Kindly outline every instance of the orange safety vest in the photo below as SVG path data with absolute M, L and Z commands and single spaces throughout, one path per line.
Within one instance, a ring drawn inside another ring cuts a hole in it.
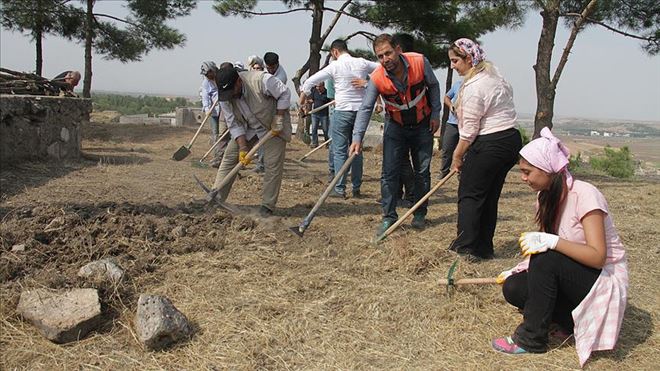
M 392 120 L 402 125 L 412 125 L 417 124 L 428 118 L 431 112 L 431 108 L 425 95 L 427 89 L 424 77 L 424 56 L 418 53 L 408 52 L 402 54 L 408 63 L 408 85 L 405 93 L 398 91 L 396 87 L 390 78 L 386 76 L 386 71 L 382 65 L 378 66 L 369 77 L 375 84 L 384 101 L 386 110 Z

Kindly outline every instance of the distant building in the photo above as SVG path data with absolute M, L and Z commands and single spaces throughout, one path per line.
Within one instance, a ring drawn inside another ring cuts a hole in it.
M 597 131 L 592 130 L 591 132 L 590 130 L 590 136 L 600 136 L 600 133 Z
M 603 136 L 606 137 L 612 137 L 613 135 L 613 133 L 607 132 L 603 132 Z

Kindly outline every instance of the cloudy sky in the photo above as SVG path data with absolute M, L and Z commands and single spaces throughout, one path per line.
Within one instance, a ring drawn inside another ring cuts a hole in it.
M 311 20 L 310 14 L 301 12 L 285 15 L 255 17 L 251 19 L 236 17 L 223 18 L 212 10 L 212 1 L 201 1 L 190 16 L 175 20 L 172 24 L 188 36 L 185 46 L 167 51 L 153 51 L 138 62 L 124 64 L 103 59 L 101 55 L 94 55 L 92 90 L 153 93 L 171 95 L 196 96 L 200 82 L 199 68 L 202 60 L 227 61 L 246 60 L 248 56 L 254 54 L 262 56 L 266 51 L 276 51 L 280 56 L 280 60 L 290 77 L 307 59 Z M 555 107 L 555 116 L 637 120 L 660 122 L 660 56 L 650 57 L 641 50 L 639 43 L 601 28 L 590 28 L 579 35 L 559 83 Z M 536 99 L 533 69 L 541 26 L 540 14 L 529 13 L 523 27 L 515 30 L 501 30 L 485 36 L 480 40 L 488 57 L 513 86 L 517 109 L 522 115 L 535 112 Z M 44 76 L 52 77 L 67 69 L 84 70 L 84 52 L 83 45 L 49 35 L 44 42 Z M 0 29 L 0 66 L 21 71 L 34 71 L 34 43 L 26 35 Z M 383 32 L 363 25 L 343 16 L 327 41 L 361 30 L 377 33 Z M 95 11 L 119 15 L 126 14 L 121 1 L 100 1 Z M 555 63 L 558 59 L 569 33 L 561 28 L 555 43 Z M 258 7 L 264 11 L 281 9 L 280 2 L 262 1 Z M 349 47 L 369 48 L 366 42 L 357 38 L 349 42 Z M 444 86 L 446 70 L 437 70 L 436 74 Z M 333 16 L 326 12 L 325 25 Z

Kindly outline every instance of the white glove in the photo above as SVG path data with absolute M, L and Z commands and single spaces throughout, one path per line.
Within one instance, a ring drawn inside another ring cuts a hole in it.
M 280 134 L 279 133 L 283 130 L 284 119 L 284 115 L 275 115 L 274 119 L 271 125 L 271 131 L 275 137 L 276 136 Z
M 521 234 L 519 241 L 523 256 L 534 254 L 542 253 L 548 250 L 554 250 L 557 245 L 559 240 L 559 236 L 552 234 L 541 232 L 526 232 Z
M 498 275 L 496 279 L 496 283 L 501 284 L 503 284 L 507 278 L 511 276 L 513 273 L 513 267 L 512 269 L 503 271 Z

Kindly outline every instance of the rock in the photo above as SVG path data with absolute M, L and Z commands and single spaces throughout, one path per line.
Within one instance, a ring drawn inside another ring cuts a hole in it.
M 187 233 L 185 226 L 178 226 L 171 230 L 171 235 L 178 238 L 179 237 L 184 237 Z
M 187 340 L 192 336 L 193 331 L 191 326 L 184 314 L 177 310 L 168 298 L 160 296 L 142 294 L 139 298 L 135 325 L 139 339 L 149 350 L 159 350 L 180 341 Z
M 17 245 L 13 245 L 11 251 L 14 252 L 21 252 L 25 251 L 25 249 L 26 245 L 24 244 L 15 244 Z
M 68 291 L 61 290 L 55 291 L 44 289 L 27 290 L 22 292 L 17 307 L 17 312 L 25 319 L 35 326 L 44 337 L 56 343 L 65 343 L 81 339 L 100 324 L 102 317 L 101 307 L 97 290 L 89 289 L 75 289 Z
M 84 278 L 115 282 L 119 282 L 122 278 L 125 272 L 116 263 L 109 259 L 102 259 L 89 263 L 79 269 L 78 276 Z

